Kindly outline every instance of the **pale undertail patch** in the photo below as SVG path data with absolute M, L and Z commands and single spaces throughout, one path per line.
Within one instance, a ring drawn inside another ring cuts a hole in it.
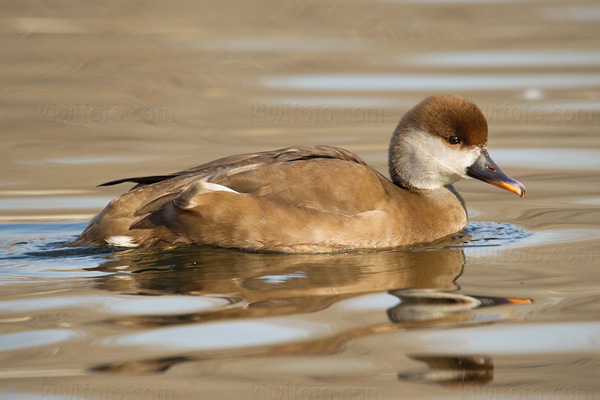
M 109 246 L 120 247 L 128 247 L 130 248 L 139 246 L 133 241 L 133 238 L 128 236 L 110 236 L 105 239 L 105 241 Z

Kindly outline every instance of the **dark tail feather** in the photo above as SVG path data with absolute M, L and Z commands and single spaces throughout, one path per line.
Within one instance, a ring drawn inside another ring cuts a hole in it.
M 159 182 L 173 178 L 179 175 L 161 175 L 153 176 L 137 177 L 120 179 L 111 181 L 98 185 L 98 187 L 115 185 L 127 182 L 135 183 L 139 185 L 144 185 Z

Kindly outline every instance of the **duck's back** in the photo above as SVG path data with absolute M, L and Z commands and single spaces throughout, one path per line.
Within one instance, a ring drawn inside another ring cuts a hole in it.
M 413 229 L 415 209 L 432 199 L 399 188 L 355 155 L 345 150 L 328 146 L 296 147 L 273 151 L 227 157 L 190 169 L 167 175 L 124 179 L 107 183 L 137 182 L 132 190 L 111 202 L 90 224 L 74 244 L 127 246 L 136 247 L 192 243 L 257 250 L 295 252 L 319 252 L 358 248 L 391 247 L 436 239 L 441 232 L 419 232 Z M 450 201 L 452 207 L 461 207 L 454 194 L 444 189 L 443 193 L 436 195 L 432 204 Z M 461 229 L 467 217 L 459 218 L 460 212 L 450 220 L 449 234 Z

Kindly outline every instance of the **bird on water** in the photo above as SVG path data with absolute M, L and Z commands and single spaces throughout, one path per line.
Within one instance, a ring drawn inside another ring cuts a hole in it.
M 403 116 L 393 134 L 389 148 L 389 179 L 364 162 L 360 157 L 342 148 L 327 146 L 288 147 L 284 149 L 225 157 L 193 168 L 165 175 L 125 178 L 101 184 L 105 186 L 129 182 L 136 184 L 130 191 L 113 200 L 89 224 L 79 237 L 67 246 L 161 247 L 194 244 L 251 250 L 295 253 L 330 252 L 358 249 L 378 249 L 400 247 L 430 242 L 461 231 L 467 225 L 467 213 L 463 200 L 452 184 L 464 177 L 475 178 L 523 196 L 526 190 L 522 184 L 506 175 L 491 159 L 487 150 L 488 128 L 484 115 L 474 103 L 460 96 L 443 94 L 427 97 Z

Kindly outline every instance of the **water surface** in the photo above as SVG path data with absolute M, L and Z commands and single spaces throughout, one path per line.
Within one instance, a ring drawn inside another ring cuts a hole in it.
M 0 198 L 0 397 L 10 399 L 393 399 L 397 398 L 448 399 L 600 399 L 600 217 L 599 213 L 600 95 L 598 4 L 591 1 L 512 1 L 246 2 L 210 3 L 181 1 L 166 3 L 11 4 L 3 8 L 0 119 L 2 127 Z M 471 221 L 466 230 L 447 240 L 415 249 L 326 255 L 260 254 L 195 246 L 169 250 L 56 249 L 79 233 L 94 214 L 128 186 L 97 188 L 98 184 L 119 178 L 181 170 L 224 155 L 308 144 L 338 145 L 355 152 L 386 174 L 388 140 L 401 115 L 421 99 L 439 91 L 450 91 L 474 99 L 490 121 L 489 153 L 500 166 L 528 188 L 524 199 L 472 179 L 456 184 L 466 201 Z

